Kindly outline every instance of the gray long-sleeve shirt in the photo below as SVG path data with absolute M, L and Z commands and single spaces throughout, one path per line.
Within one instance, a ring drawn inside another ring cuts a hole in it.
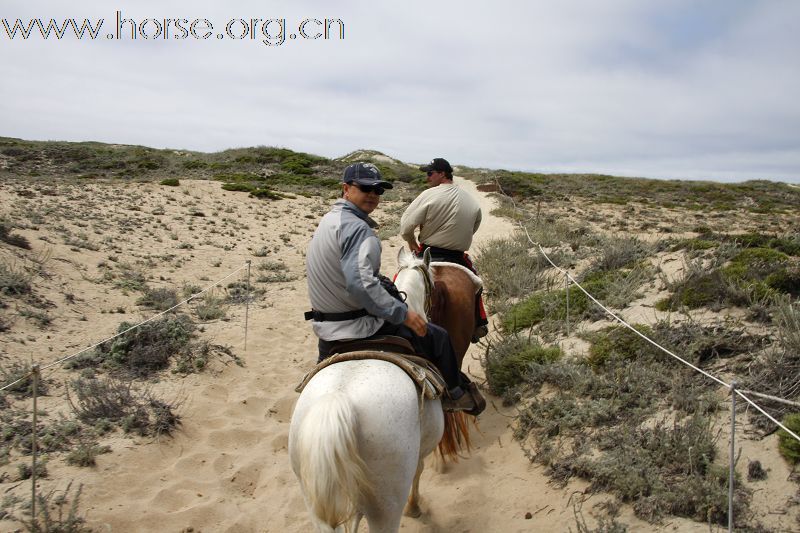
M 383 324 L 384 320 L 394 324 L 402 323 L 406 318 L 407 306 L 389 295 L 380 284 L 378 279 L 381 263 L 381 243 L 372 228 L 376 225 L 369 216 L 349 201 L 342 199 L 335 202 L 331 209 L 321 220 L 307 250 L 306 265 L 308 290 L 312 308 L 323 313 L 339 313 L 366 308 L 369 316 L 343 321 L 312 321 L 313 332 L 320 338 L 327 341 L 365 338 L 375 333 Z

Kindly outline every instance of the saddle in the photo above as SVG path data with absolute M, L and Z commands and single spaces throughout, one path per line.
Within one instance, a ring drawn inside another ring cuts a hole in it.
M 349 352 L 373 350 L 387 352 L 397 353 L 407 355 L 418 355 L 409 341 L 399 336 L 386 335 L 372 337 L 368 339 L 361 339 L 337 341 L 332 342 L 333 346 L 329 352 L 329 356 Z
M 440 398 L 447 394 L 447 387 L 440 373 L 433 363 L 421 357 L 414 355 L 410 343 L 399 337 L 386 336 L 367 340 L 349 341 L 331 351 L 336 354 L 323 360 L 305 375 L 295 390 L 298 394 L 317 373 L 328 366 L 344 361 L 363 360 L 369 359 L 386 361 L 394 364 L 406 372 L 415 384 L 424 398 L 429 399 Z M 404 342 L 410 353 L 404 354 L 396 353 L 398 347 L 402 347 Z M 338 351 L 348 346 L 357 347 L 357 351 Z M 391 347 L 391 351 L 382 351 L 381 347 Z M 395 344 L 395 339 L 402 341 Z

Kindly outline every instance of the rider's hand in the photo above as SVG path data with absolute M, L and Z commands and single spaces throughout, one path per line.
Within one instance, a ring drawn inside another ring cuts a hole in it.
M 417 335 L 421 337 L 425 336 L 427 329 L 427 321 L 421 316 L 415 312 L 409 309 L 407 313 L 407 317 L 403 323 L 407 326 Z

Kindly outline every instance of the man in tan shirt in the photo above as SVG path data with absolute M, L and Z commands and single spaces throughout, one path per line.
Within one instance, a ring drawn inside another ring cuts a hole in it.
M 419 255 L 426 249 L 430 249 L 432 259 L 439 261 L 446 261 L 458 263 L 477 273 L 467 252 L 471 245 L 474 233 L 478 230 L 482 219 L 481 209 L 472 195 L 453 184 L 453 170 L 448 161 L 442 158 L 435 158 L 427 165 L 420 167 L 420 170 L 425 171 L 430 188 L 419 195 L 407 208 L 401 217 L 400 234 L 408 244 L 411 251 Z M 475 343 L 481 337 L 488 333 L 488 322 L 482 300 L 479 294 L 477 301 L 476 329 L 472 339 Z M 415 230 L 419 226 L 419 236 L 415 236 Z

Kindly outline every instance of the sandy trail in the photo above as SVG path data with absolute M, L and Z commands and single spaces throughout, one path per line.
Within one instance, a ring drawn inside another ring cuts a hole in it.
M 159 388 L 183 399 L 181 429 L 172 437 L 156 441 L 116 437 L 110 454 L 98 456 L 95 469 L 52 464 L 51 478 L 84 484 L 80 508 L 95 531 L 306 532 L 311 525 L 287 455 L 289 421 L 297 395 L 293 389 L 316 358 L 316 339 L 302 316 L 308 305 L 304 274 L 304 252 L 310 235 L 331 200 L 297 198 L 264 204 L 219 192 L 219 183 L 196 181 L 166 207 L 174 210 L 178 204 L 220 213 L 217 221 L 238 220 L 238 232 L 205 231 L 198 223 L 184 230 L 173 217 L 174 241 L 141 236 L 135 245 L 145 254 L 162 254 L 168 243 L 195 241 L 190 260 L 178 272 L 168 265 L 152 267 L 150 276 L 177 283 L 179 275 L 204 286 L 242 265 L 262 244 L 275 251 L 266 259 L 282 261 L 296 280 L 265 285 L 264 299 L 250 308 L 247 348 L 244 352 L 244 308 L 232 307 L 227 320 L 205 324 L 207 339 L 235 348 L 245 366 L 227 365 L 179 380 L 166 376 Z M 512 435 L 513 408 L 503 408 L 499 399 L 487 395 L 489 405 L 473 435 L 474 452 L 457 463 L 443 467 L 430 458 L 421 483 L 423 516 L 419 519 L 403 518 L 401 530 L 412 532 L 467 532 L 568 531 L 576 529 L 572 502 L 586 485 L 577 481 L 561 489 L 550 486 L 542 468 L 531 464 Z M 101 314 L 103 322 L 90 331 L 82 321 L 55 331 L 36 346 L 20 345 L 33 354 L 69 335 L 74 347 L 88 346 L 114 329 L 117 319 L 112 314 Z M 513 224 L 490 215 L 496 201 L 477 190 L 473 182 L 457 179 L 458 184 L 476 194 L 485 215 L 472 251 L 490 239 L 511 235 Z M 400 238 L 394 237 L 383 243 L 383 273 L 395 272 Z M 479 346 L 473 345 L 465 360 L 465 371 L 483 381 Z M 88 304 L 91 295 L 108 308 L 130 304 L 101 286 L 97 295 L 82 294 Z M 703 524 L 672 520 L 663 529 L 687 531 L 708 529 Z M 630 531 L 652 531 L 659 528 L 622 513 Z M 142 191 L 160 205 L 163 191 L 155 186 L 142 186 Z M 606 497 L 597 495 L 583 506 L 588 524 L 594 524 L 588 509 Z M 97 275 L 93 267 L 108 254 L 98 252 L 89 256 L 91 276 Z M 220 242 L 217 248 L 202 244 L 211 235 Z M 0 522 L 0 531 L 11 531 L 9 521 Z M 110 213 L 126 213 L 124 205 L 111 208 Z M 137 209 L 125 216 L 133 220 L 141 212 Z M 54 247 L 55 254 L 67 253 L 66 247 Z

